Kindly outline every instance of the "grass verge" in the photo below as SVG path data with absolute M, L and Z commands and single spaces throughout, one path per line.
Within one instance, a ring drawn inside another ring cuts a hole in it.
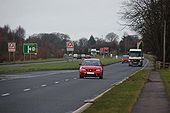
M 101 58 L 101 61 L 104 66 L 114 63 L 120 62 L 121 60 L 120 59 L 110 58 Z
M 38 59 L 34 60 L 20 61 L 14 61 L 8 62 L 4 62 L 4 64 L 24 64 L 33 63 L 46 62 L 50 62 L 59 61 L 63 61 L 66 59 L 62 58 L 50 58 L 46 59 Z
M 169 98 L 170 100 L 170 70 L 166 69 L 162 69 L 160 72 L 162 80 L 163 79 L 167 92 Z
M 79 69 L 79 65 L 80 61 L 76 61 L 72 62 L 68 62 L 56 63 L 38 64 L 31 64 L 23 66 L 18 66 L 4 67 L 0 67 L 0 74 L 18 73 L 23 72 L 39 71 L 52 70 L 77 70 Z M 101 59 L 102 63 L 105 65 L 107 65 L 118 62 L 119 61 L 118 59 L 108 58 L 103 58 L 105 59 Z
M 137 101 L 142 90 L 149 76 L 149 72 L 145 70 L 139 72 L 138 73 L 131 77 L 127 80 L 121 84 L 117 86 L 116 86 L 110 90 L 110 91 L 105 94 L 100 98 L 96 100 L 92 106 L 91 106 L 86 110 L 82 113 L 131 113 L 132 109 Z

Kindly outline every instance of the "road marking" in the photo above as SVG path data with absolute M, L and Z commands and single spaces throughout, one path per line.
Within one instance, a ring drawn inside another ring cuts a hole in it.
M 27 88 L 23 90 L 24 92 L 32 90 L 29 88 Z
M 11 95 L 9 94 L 11 93 L 5 93 L 1 95 L 2 97 L 7 96 Z
M 7 79 L 1 79 L 0 81 L 5 81 Z
M 48 85 L 44 84 L 42 85 L 40 86 L 42 87 L 46 87 Z
M 65 79 L 66 82 L 70 80 L 69 79 Z
M 78 78 L 73 78 L 75 80 Z
M 58 84 L 60 82 L 55 82 L 55 84 Z

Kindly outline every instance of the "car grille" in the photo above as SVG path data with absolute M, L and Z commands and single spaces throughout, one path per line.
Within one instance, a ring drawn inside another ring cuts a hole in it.
M 96 71 L 96 69 L 86 69 L 87 72 L 92 72 Z
M 134 58 L 133 62 L 139 62 L 141 60 L 135 59 Z

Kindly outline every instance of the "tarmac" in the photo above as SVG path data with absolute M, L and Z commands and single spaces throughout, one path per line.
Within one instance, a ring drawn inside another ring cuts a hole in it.
M 147 83 L 146 83 L 142 93 L 139 98 L 138 101 L 134 107 L 133 111 L 131 112 L 134 113 L 170 113 L 170 100 L 168 98 L 164 84 L 161 78 L 160 77 L 160 73 L 157 71 L 153 70 L 151 64 L 150 67 L 150 75 Z

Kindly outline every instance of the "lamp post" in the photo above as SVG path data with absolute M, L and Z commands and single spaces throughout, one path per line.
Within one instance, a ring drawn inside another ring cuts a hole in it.
M 165 68 L 165 57 L 166 49 L 165 51 L 166 43 L 166 20 L 164 20 L 164 31 L 163 44 L 163 68 Z
M 167 25 L 166 20 L 166 0 L 164 0 L 163 7 L 164 11 L 163 9 L 164 13 L 164 30 L 163 43 L 163 68 L 165 68 L 165 61 L 166 57 L 165 59 L 166 52 L 165 48 L 166 46 L 166 23 Z

